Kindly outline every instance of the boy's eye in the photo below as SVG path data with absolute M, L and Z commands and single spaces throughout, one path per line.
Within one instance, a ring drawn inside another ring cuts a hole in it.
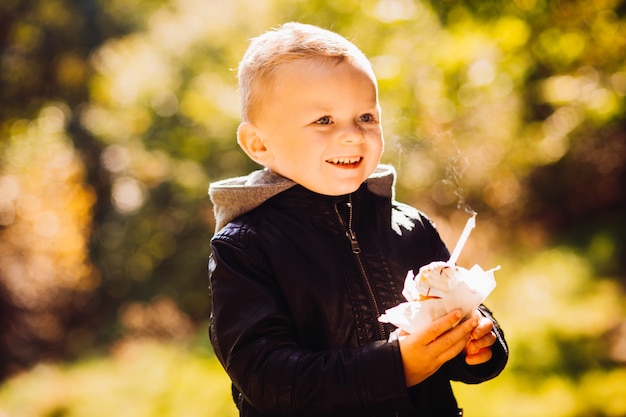
M 370 122 L 374 122 L 375 120 L 375 119 L 374 115 L 370 114 L 364 114 L 359 117 L 359 121 L 368 123 Z
M 328 116 L 324 116 L 316 121 L 315 123 L 323 125 L 328 125 L 332 123 L 332 121 L 330 117 Z

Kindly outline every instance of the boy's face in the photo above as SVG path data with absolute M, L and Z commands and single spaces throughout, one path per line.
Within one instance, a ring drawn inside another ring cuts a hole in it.
M 383 150 L 383 140 L 376 84 L 371 74 L 349 59 L 338 64 L 314 59 L 287 64 L 276 70 L 273 86 L 261 100 L 261 108 L 253 124 L 269 153 L 264 165 L 273 171 L 293 180 L 310 190 L 324 195 L 340 195 L 354 192 L 374 170 L 378 164 Z

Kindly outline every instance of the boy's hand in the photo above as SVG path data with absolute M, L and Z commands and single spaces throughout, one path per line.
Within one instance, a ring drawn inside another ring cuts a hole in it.
M 484 363 L 490 360 L 492 356 L 491 346 L 496 342 L 496 337 L 492 330 L 493 328 L 493 324 L 491 320 L 481 315 L 478 311 L 475 311 L 470 318 L 478 320 L 478 324 L 471 334 L 471 338 L 467 343 L 465 348 L 466 358 L 466 363 L 470 365 L 476 365 Z
M 465 349 L 478 349 L 477 353 L 467 356 L 473 360 L 482 360 L 485 355 L 482 349 L 487 348 L 488 338 L 485 332 L 489 333 L 491 329 L 486 330 L 487 325 L 482 323 L 477 311 L 468 319 L 452 328 L 463 316 L 460 310 L 456 310 L 436 320 L 425 330 L 417 333 L 401 335 L 399 339 L 399 343 L 404 369 L 407 387 L 418 384 L 436 372 L 443 364 L 456 356 Z M 470 341 L 477 342 L 470 345 Z

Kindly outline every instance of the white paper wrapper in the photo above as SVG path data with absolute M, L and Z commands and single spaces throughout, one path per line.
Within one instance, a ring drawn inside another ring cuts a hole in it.
M 435 320 L 456 309 L 462 309 L 465 318 L 477 309 L 487 296 L 492 292 L 496 285 L 494 276 L 494 272 L 500 268 L 499 266 L 486 271 L 476 264 L 470 270 L 443 262 L 434 262 L 421 268 L 417 276 L 412 271 L 408 272 L 402 294 L 408 301 L 388 310 L 379 317 L 379 321 L 392 324 L 409 333 L 417 332 L 425 327 Z M 425 299 L 425 297 L 441 297 Z

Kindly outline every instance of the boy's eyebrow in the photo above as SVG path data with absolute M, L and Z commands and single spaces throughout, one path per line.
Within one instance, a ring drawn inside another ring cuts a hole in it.
M 324 101 L 310 101 L 309 106 L 312 110 L 327 111 L 331 111 L 334 106 L 334 102 Z M 366 110 L 368 109 L 373 110 L 379 111 L 380 107 L 380 104 L 375 96 L 370 99 L 367 99 L 368 103 L 365 103 L 366 100 L 363 101 L 364 104 L 361 107 Z
M 310 107 L 307 112 L 312 113 L 323 115 L 331 115 L 337 111 L 331 108 L 325 107 Z M 370 113 L 375 114 L 379 114 L 381 111 L 379 106 L 368 106 L 360 109 L 357 113 L 360 114 Z

